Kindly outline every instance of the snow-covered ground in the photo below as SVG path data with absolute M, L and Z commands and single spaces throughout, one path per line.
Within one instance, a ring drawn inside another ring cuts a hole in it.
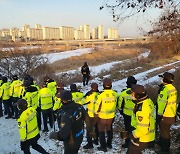
M 0 119 L 0 154 L 8 154 L 12 153 L 17 154 L 21 154 L 19 136 L 17 125 L 17 122 L 13 119 L 6 119 L 2 116 Z M 63 153 L 63 143 L 58 141 L 50 140 L 48 137 L 49 133 L 53 131 L 53 129 L 49 129 L 51 130 L 46 135 L 41 132 L 41 137 L 39 141 L 39 144 L 43 146 L 49 153 L 54 154 L 59 154 Z M 160 78 L 156 75 L 149 78 L 147 78 L 148 74 L 152 72 L 154 72 L 163 68 L 169 66 L 179 63 L 180 63 L 180 61 L 177 61 L 163 66 L 154 68 L 147 71 L 136 74 L 135 76 L 138 81 L 139 84 L 145 85 L 154 82 L 160 82 Z M 91 52 L 93 51 L 89 48 L 90 49 L 79 49 L 77 50 L 58 53 L 54 53 L 46 55 L 43 55 L 50 59 L 50 63 L 54 62 L 60 59 L 64 59 L 73 56 L 79 56 L 82 54 Z M 119 137 L 120 136 L 116 133 L 113 139 L 113 149 L 109 150 L 109 148 L 107 154 L 111 154 L 113 153 L 115 154 L 120 153 L 124 154 L 126 153 L 126 149 L 121 149 L 122 141 Z M 119 61 L 103 64 L 98 66 L 90 67 L 90 69 L 93 74 L 94 75 L 98 75 L 101 71 L 110 69 L 113 65 L 121 63 L 127 62 L 130 60 L 126 60 L 124 61 Z M 117 90 L 119 94 L 119 92 L 126 86 L 126 78 L 123 79 L 118 81 L 113 82 L 113 89 Z M 96 147 L 92 150 L 87 151 L 82 148 L 82 146 L 86 144 L 86 138 L 84 134 L 84 139 L 81 147 L 79 152 L 83 154 L 88 153 L 100 154 L 103 153 L 96 150 L 97 149 Z M 100 78 L 96 78 L 89 82 L 97 82 L 99 85 L 99 90 L 102 90 L 102 84 Z M 82 90 L 85 94 L 89 89 L 90 91 L 90 87 L 83 87 Z M 65 73 L 73 73 L 80 70 L 80 68 L 77 70 L 71 70 Z M 147 150 L 143 153 L 155 153 L 151 150 Z M 32 154 L 37 154 L 37 152 L 32 149 L 31 150 Z M 178 126 L 173 126 L 172 129 L 176 129 L 180 127 Z M 142 55 L 145 57 L 149 54 L 147 52 Z M 77 85 L 82 86 L 82 83 L 77 83 Z M 172 69 L 168 71 L 174 71 L 174 69 Z M 56 125 L 56 130 L 57 128 L 57 123 Z M 66 87 L 67 89 L 70 87 Z
M 67 51 L 56 53 L 47 54 L 43 54 L 44 57 L 48 58 L 50 64 L 51 63 L 52 63 L 58 60 L 64 59 L 74 56 L 79 56 L 83 54 L 90 53 L 93 51 L 92 48 L 86 48 L 84 49 L 80 49 Z

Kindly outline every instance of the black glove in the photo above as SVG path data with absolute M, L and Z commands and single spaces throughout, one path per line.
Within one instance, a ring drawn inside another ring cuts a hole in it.
M 58 140 L 59 139 L 58 134 L 58 132 L 51 132 L 49 136 L 50 139 Z
M 26 142 L 25 141 L 21 141 L 20 144 L 21 149 L 23 152 L 26 147 Z
M 157 124 L 160 124 L 161 121 L 163 116 L 159 115 L 157 115 L 156 120 Z

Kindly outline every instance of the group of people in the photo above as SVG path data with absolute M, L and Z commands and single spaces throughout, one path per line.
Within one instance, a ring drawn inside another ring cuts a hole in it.
M 159 127 L 160 133 L 157 143 L 160 147 L 160 153 L 169 153 L 170 149 L 170 126 L 175 123 L 176 113 L 179 117 L 180 107 L 177 108 L 177 89 L 173 86 L 174 74 L 166 72 L 160 76 L 162 79 L 162 84 L 160 85 L 157 102 L 153 103 L 146 93 L 144 86 L 137 84 L 137 80 L 132 76 L 127 77 L 127 87 L 118 94 L 115 90 L 112 89 L 112 80 L 106 77 L 103 81 L 103 90 L 101 93 L 98 89 L 98 84 L 94 82 L 91 85 L 91 89 L 85 94 L 77 89 L 76 84 L 70 84 L 70 90 L 65 90 L 64 85 L 62 82 L 57 83 L 52 79 L 46 76 L 40 89 L 36 84 L 35 84 L 32 77 L 28 75 L 24 76 L 24 81 L 19 80 L 17 75 L 12 76 L 12 83 L 8 82 L 7 77 L 1 75 L 0 82 L 0 116 L 3 116 L 2 103 L 4 106 L 4 111 L 7 115 L 6 119 L 13 118 L 17 119 L 20 136 L 21 150 L 26 154 L 30 153 L 30 146 L 34 149 L 41 153 L 48 153 L 45 149 L 40 146 L 37 142 L 40 137 L 39 132 L 41 129 L 41 115 L 42 113 L 43 125 L 43 132 L 49 132 L 49 127 L 54 128 L 56 120 L 60 131 L 50 133 L 50 139 L 54 139 L 62 141 L 64 142 L 64 154 L 77 154 L 83 140 L 84 128 L 84 121 L 86 124 L 86 128 L 87 144 L 82 148 L 87 149 L 92 149 L 94 144 L 99 145 L 98 150 L 105 152 L 113 148 L 112 144 L 113 136 L 113 124 L 117 110 L 123 116 L 125 129 L 125 142 L 122 146 L 122 148 L 128 148 L 127 153 L 129 154 L 133 153 L 138 154 L 147 148 L 153 147 L 156 138 L 157 126 Z M 83 80 L 84 85 L 88 85 L 89 77 L 87 81 Z M 90 73 L 83 74 L 83 68 L 81 73 L 86 76 L 87 74 L 90 75 Z M 86 110 L 82 107 L 86 105 Z M 120 131 L 122 126 L 118 126 Z M 88 67 L 86 62 L 84 66 Z

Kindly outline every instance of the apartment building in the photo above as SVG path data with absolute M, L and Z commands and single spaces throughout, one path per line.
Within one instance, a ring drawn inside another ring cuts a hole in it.
M 108 28 L 108 39 L 117 39 L 119 37 L 118 34 L 118 30 L 113 28 Z
M 58 40 L 60 37 L 60 33 L 59 28 L 49 27 L 43 27 L 42 30 L 43 36 L 43 40 Z
M 84 31 L 79 29 L 75 29 L 74 32 L 74 39 L 77 40 L 83 40 L 84 38 Z
M 27 38 L 32 39 L 39 40 L 43 40 L 43 30 L 42 29 L 30 28 L 28 29 L 27 30 Z
M 98 39 L 104 39 L 104 26 L 103 25 L 99 25 L 98 28 Z
M 93 28 L 92 31 L 92 39 L 97 39 L 98 37 L 98 29 L 97 28 Z
M 61 26 L 60 28 L 59 26 L 60 38 L 60 39 L 67 40 L 73 40 L 74 38 L 74 28 L 73 27 Z

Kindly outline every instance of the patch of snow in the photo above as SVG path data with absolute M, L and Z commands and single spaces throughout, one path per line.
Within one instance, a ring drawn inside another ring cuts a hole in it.
M 63 52 L 55 53 L 44 54 L 41 56 L 43 56 L 47 58 L 48 58 L 50 64 L 51 63 L 52 63 L 56 61 L 69 58 L 73 56 L 80 56 L 80 55 L 93 52 L 92 48 L 83 48 L 85 49 L 80 49 L 67 51 Z

